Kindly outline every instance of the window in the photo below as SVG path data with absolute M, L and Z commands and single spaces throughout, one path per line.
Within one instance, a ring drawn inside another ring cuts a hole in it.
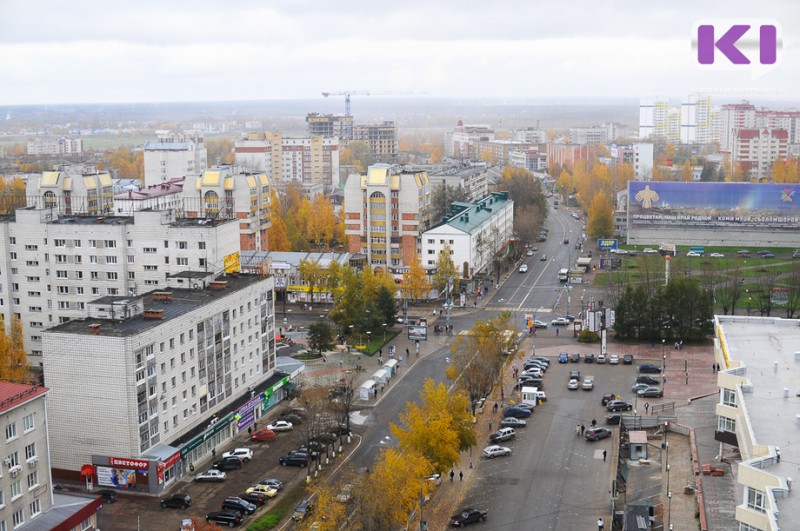
M 118 275 L 117 272 L 106 272 L 106 279 L 109 280 L 116 280 L 118 279 Z
M 159 266 L 153 265 L 145 265 L 144 268 L 145 271 L 157 271 L 158 267 Z
M 12 519 L 13 527 L 16 528 L 20 526 L 25 522 L 24 515 L 24 511 L 25 510 L 21 509 L 14 513 Z
M 180 266 L 188 266 L 188 258 L 177 258 L 177 265 Z
M 42 307 L 34 306 L 30 306 L 29 309 L 30 312 L 40 312 L 42 311 Z
M 69 287 L 65 286 L 58 286 L 57 289 L 57 293 L 62 294 L 69 294 Z
M 134 280 L 135 278 L 135 272 L 131 271 L 129 271 L 128 274 L 128 279 L 130 280 Z
M 91 280 L 98 280 L 99 278 L 99 273 L 95 271 L 93 271 L 90 276 Z
M 70 308 L 70 303 L 67 301 L 58 301 L 58 309 L 61 310 L 69 310 Z
M 7 441 L 13 439 L 17 437 L 17 433 L 16 424 L 14 421 L 6 426 L 5 432 L 6 438 Z
M 12 244 L 16 244 L 16 238 L 14 237 L 10 237 L 9 239 L 9 243 Z
M 178 243 L 177 241 L 178 249 L 184 249 L 182 250 L 188 249 L 188 243 L 185 241 L 179 241 Z
M 106 264 L 117 264 L 117 257 L 115 256 L 108 256 L 105 258 Z
M 133 255 L 128 255 L 127 258 L 128 263 L 131 264 L 135 263 L 135 256 Z
M 105 247 L 108 248 L 115 248 L 116 246 L 116 241 L 114 240 L 105 240 Z
M 37 455 L 36 452 L 36 444 L 35 442 L 25 446 L 25 459 L 28 460 Z
M 107 292 L 106 294 L 110 296 L 115 296 L 119 295 L 119 289 L 117 288 L 107 288 Z
M 81 240 L 77 239 L 75 240 L 74 241 L 74 245 L 76 248 L 80 248 L 81 246 Z
M 35 291 L 28 291 L 27 294 L 30 297 L 39 297 L 41 296 L 41 292 Z
M 733 407 L 737 407 L 736 400 L 736 392 L 730 389 L 723 388 L 723 404 L 729 406 Z
M 96 248 L 97 246 L 97 241 L 92 239 L 90 239 L 89 242 L 89 247 L 92 248 Z
M 39 514 L 41 512 L 40 503 L 39 499 L 35 499 L 34 501 L 29 504 L 31 516 L 31 518 L 33 518 Z
M 156 253 L 157 251 L 157 249 L 152 247 L 147 247 L 143 248 L 143 250 L 144 253 Z
M 718 428 L 720 431 L 735 432 L 736 430 L 736 423 L 735 419 L 731 419 L 726 417 L 720 416 L 718 420 Z
M 12 501 L 20 496 L 21 496 L 21 481 L 17 481 L 11 484 L 11 491 Z
M 198 262 L 200 267 L 205 267 L 206 265 L 206 259 L 202 258 L 200 258 Z
M 38 250 L 38 246 L 36 245 L 25 245 L 25 250 L 28 251 L 36 251 Z
M 81 264 L 82 262 L 82 258 L 80 255 L 76 255 L 74 258 L 74 263 L 77 264 Z
M 200 242 L 198 243 L 198 247 L 201 251 L 202 250 L 206 249 L 206 243 L 204 242 Z
M 95 255 L 90 255 L 90 264 L 96 264 L 98 263 L 97 256 Z
M 13 260 L 17 260 L 17 253 L 15 252 L 11 252 L 10 255 L 10 259 Z
M 170 241 L 166 240 L 164 242 L 164 248 L 169 248 L 169 242 Z
M 32 471 L 34 472 L 29 473 L 27 477 L 27 480 L 28 490 L 31 490 L 38 486 L 38 475 L 37 471 Z
M 60 279 L 64 279 L 68 278 L 68 276 L 67 271 L 59 270 L 57 270 L 56 273 L 56 277 Z
M 748 486 L 747 491 L 747 506 L 751 509 L 763 513 L 765 512 L 765 496 L 764 492 L 758 490 Z

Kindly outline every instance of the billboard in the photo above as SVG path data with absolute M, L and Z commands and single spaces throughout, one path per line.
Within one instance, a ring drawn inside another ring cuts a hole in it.
M 128 489 L 136 489 L 136 471 L 131 469 L 104 467 L 106 466 L 96 466 L 97 481 L 98 485 L 112 487 Z
M 240 252 L 238 251 L 224 257 L 224 267 L 225 273 L 228 273 L 241 271 L 240 256 Z
M 427 341 L 427 325 L 408 325 L 408 340 Z
M 800 210 L 794 200 L 800 201 L 800 184 L 727 183 L 691 182 L 630 181 L 628 185 L 629 199 L 628 223 L 631 228 L 650 229 L 658 228 L 712 230 L 716 228 L 740 231 L 794 231 L 800 228 Z
M 618 239 L 597 239 L 597 246 L 598 250 L 603 250 L 618 249 Z

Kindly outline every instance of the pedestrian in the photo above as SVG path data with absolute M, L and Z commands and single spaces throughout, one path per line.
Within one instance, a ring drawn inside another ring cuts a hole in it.
M 258 429 L 258 427 L 257 422 L 254 422 L 254 431 L 257 431 Z
M 603 452 L 603 460 L 605 463 L 607 455 L 607 450 L 604 449 Z
M 215 459 L 216 457 L 216 452 L 215 448 L 212 448 L 211 455 L 212 453 L 212 459 Z
M 581 436 L 583 436 L 585 431 L 585 425 L 581 424 L 580 429 Z
M 579 423 L 577 426 L 576 424 L 576 436 L 580 436 L 581 432 L 581 427 Z
M 252 427 L 248 427 L 248 435 L 252 435 Z
M 382 349 L 379 349 L 379 359 L 382 358 Z
M 382 393 L 384 390 L 385 384 L 382 383 L 380 388 L 381 388 Z
M 715 373 L 716 371 L 716 363 L 712 363 L 712 373 Z
M 463 481 L 463 471 L 460 471 L 459 473 L 460 481 L 464 482 Z
M 686 372 L 685 375 L 685 384 L 688 385 L 688 378 L 689 380 L 688 372 Z
M 591 424 L 592 428 L 594 428 L 596 426 L 597 422 L 595 419 L 592 419 Z
M 342 368 L 343 366 L 343 360 L 340 359 L 339 362 L 339 367 Z
M 489 431 L 491 432 L 493 428 L 493 423 L 494 422 L 490 421 L 488 427 L 489 427 Z
M 455 476 L 454 470 L 451 469 L 450 476 L 451 484 L 454 480 L 454 476 Z
M 559 328 L 556 328 L 556 334 L 558 338 L 560 330 Z
M 410 354 L 410 352 L 408 348 L 405 349 L 406 358 L 408 358 Z
M 498 404 L 496 401 L 493 408 L 494 409 L 494 413 L 496 414 L 498 410 Z
M 604 531 L 604 522 L 602 518 L 599 518 L 597 521 L 598 531 Z
M 379 365 L 382 365 L 383 364 L 383 360 L 382 357 L 379 356 L 378 361 Z

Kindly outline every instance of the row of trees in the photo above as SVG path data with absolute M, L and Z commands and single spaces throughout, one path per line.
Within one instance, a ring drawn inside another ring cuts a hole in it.
M 587 225 L 586 232 L 589 239 L 607 238 L 613 236 L 613 200 L 617 190 L 626 187 L 628 182 L 634 178 L 634 170 L 630 164 L 618 164 L 613 169 L 606 165 L 594 161 L 589 168 L 585 163 L 576 164 L 571 171 L 567 168 L 562 168 L 556 183 L 556 189 L 564 197 L 574 197 L 577 203 L 587 214 Z
M 116 177 L 122 179 L 144 179 L 144 154 L 143 150 L 132 150 L 127 147 L 120 147 L 116 149 L 110 149 L 99 154 L 100 159 L 96 164 L 98 170 L 105 170 L 116 169 Z
M 344 222 L 335 215 L 331 201 L 319 193 L 311 200 L 303 196 L 301 188 L 296 183 L 290 183 L 285 194 L 281 199 L 273 188 L 271 199 L 271 217 L 272 225 L 269 231 L 269 246 L 271 251 L 320 251 L 334 249 L 346 243 Z
M 506 166 L 501 174 L 497 190 L 508 192 L 510 198 L 514 203 L 514 234 L 517 241 L 523 247 L 536 241 L 539 234 L 539 229 L 545 222 L 547 215 L 547 200 L 541 187 L 540 179 L 535 178 L 527 169 Z

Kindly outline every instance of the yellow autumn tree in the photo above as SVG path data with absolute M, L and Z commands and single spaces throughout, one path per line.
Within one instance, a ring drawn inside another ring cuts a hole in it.
M 612 206 L 610 201 L 604 192 L 599 192 L 593 197 L 588 209 L 587 236 L 592 240 L 612 237 L 614 229 Z
M 404 297 L 413 301 L 425 298 L 431 289 L 431 285 L 428 281 L 424 268 L 423 268 L 419 257 L 416 252 L 407 272 L 403 274 L 403 293 Z
M 5 332 L 4 327 L 0 329 L 0 380 L 12 381 L 18 383 L 31 383 L 31 376 L 28 365 L 27 356 L 24 346 L 22 326 L 20 321 L 17 317 L 13 317 L 11 324 L 11 328 L 9 333 Z
M 273 188 L 270 203 L 270 212 L 271 226 L 268 232 L 269 251 L 282 251 L 286 252 L 291 250 L 291 245 L 288 238 L 284 218 L 284 214 L 282 206 L 277 194 Z
M 308 285 L 309 289 L 310 302 L 314 302 L 314 294 L 325 282 L 325 270 L 318 260 L 301 260 L 298 267 L 298 271 L 302 280 Z
M 314 499 L 314 507 L 313 511 L 316 516 L 315 518 L 306 518 L 298 522 L 293 522 L 292 529 L 315 531 L 336 531 L 342 527 L 347 521 L 347 514 L 345 505 L 336 498 L 337 493 L 332 485 L 324 484 L 320 484 L 313 489 Z
M 783 158 L 779 158 L 773 162 L 771 170 L 771 178 L 774 183 L 785 183 L 792 182 L 788 178 L 788 168 L 786 162 Z

